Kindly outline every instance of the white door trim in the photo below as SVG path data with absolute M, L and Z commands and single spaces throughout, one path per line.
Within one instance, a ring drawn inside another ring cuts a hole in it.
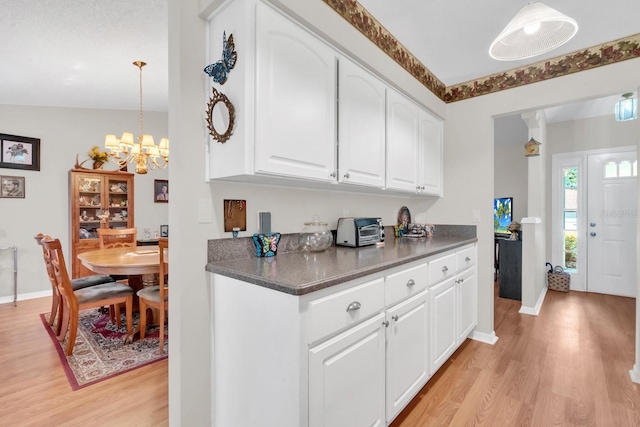
M 562 175 L 562 169 L 566 167 L 579 167 L 578 184 L 582 191 L 578 190 L 578 225 L 577 230 L 578 236 L 586 236 L 587 214 L 587 176 L 587 159 L 589 155 L 593 155 L 631 151 L 636 151 L 636 146 L 626 146 L 611 148 L 581 151 L 552 154 L 551 205 L 551 262 L 554 266 L 563 264 L 564 252 L 562 234 L 562 189 L 560 184 Z M 586 238 L 578 238 L 578 253 L 577 272 L 571 272 L 571 290 L 586 291 L 587 281 L 586 269 L 587 253 Z

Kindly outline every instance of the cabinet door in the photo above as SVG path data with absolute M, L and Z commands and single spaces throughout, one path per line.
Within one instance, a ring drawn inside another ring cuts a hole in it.
M 429 289 L 431 318 L 430 328 L 431 348 L 431 374 L 432 376 L 457 348 L 456 307 L 456 289 L 453 277 Z
M 130 200 L 133 200 L 132 196 L 133 188 L 132 181 L 129 177 L 107 176 L 106 181 L 107 206 L 110 214 L 108 224 L 108 228 L 128 228 L 133 227 L 133 211 L 129 209 Z
M 420 119 L 420 143 L 419 166 L 419 180 L 418 184 L 421 193 L 431 195 L 442 196 L 442 144 L 443 140 L 442 121 L 433 116 L 424 110 L 420 109 L 419 115 Z
M 310 34 L 267 6 L 258 2 L 256 33 L 257 63 L 256 91 L 255 166 L 257 172 L 328 181 L 335 179 L 336 126 L 336 55 L 333 50 Z
M 414 297 L 393 307 L 387 311 L 386 319 L 389 323 L 386 333 L 387 338 L 386 379 L 386 418 L 389 423 L 418 392 L 430 377 L 428 327 L 428 291 L 425 290 Z
M 477 298 L 475 268 L 471 268 L 457 276 L 456 284 L 458 289 L 458 313 L 459 317 L 458 328 L 458 344 L 462 343 L 476 326 L 477 322 Z
M 384 314 L 380 313 L 371 319 L 356 326 L 336 337 L 309 350 L 309 427 L 356 427 L 385 426 L 385 337 Z
M 419 110 L 417 105 L 390 87 L 387 91 L 387 127 L 386 162 L 387 166 L 386 187 L 390 189 L 401 190 L 415 193 L 417 189 L 418 170 Z
M 346 58 L 342 57 L 339 63 L 339 144 L 339 173 L 338 180 L 345 183 L 366 185 L 383 188 L 385 184 L 385 87 L 381 81 Z

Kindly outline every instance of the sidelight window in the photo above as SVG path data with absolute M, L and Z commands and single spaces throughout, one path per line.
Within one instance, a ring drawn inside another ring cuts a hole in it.
M 578 248 L 578 236 L 577 232 L 578 228 L 578 167 L 570 167 L 562 169 L 563 177 L 563 221 L 564 253 L 564 263 L 563 268 L 571 270 L 575 270 L 577 265 L 578 255 L 577 246 Z

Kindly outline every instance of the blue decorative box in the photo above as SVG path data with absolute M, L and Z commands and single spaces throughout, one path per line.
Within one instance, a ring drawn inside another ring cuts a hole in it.
M 277 245 L 281 238 L 281 234 L 279 233 L 259 234 L 257 233 L 253 235 L 253 240 L 256 247 L 256 257 L 268 257 L 275 256 L 277 252 Z

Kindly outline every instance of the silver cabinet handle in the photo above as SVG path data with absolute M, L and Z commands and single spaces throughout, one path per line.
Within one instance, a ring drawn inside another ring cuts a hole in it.
M 422 188 L 420 186 L 416 186 L 416 190 L 418 191 Z
M 425 186 L 421 186 L 420 190 L 421 188 L 421 190 L 425 190 Z
M 449 271 L 448 270 L 448 268 L 446 265 L 442 267 L 442 271 L 445 272 Z
M 344 178 L 349 179 L 350 178 L 350 174 L 348 173 L 347 172 L 344 176 Z
M 351 311 L 355 311 L 360 309 L 361 308 L 361 304 L 357 301 L 355 301 L 350 304 L 349 305 L 346 310 L 347 312 Z
M 596 225 L 596 223 L 592 222 L 590 223 L 590 227 L 595 227 Z
M 330 177 L 334 178 L 338 175 L 337 174 L 335 171 L 331 173 L 330 176 Z
M 466 257 L 465 260 L 467 262 L 471 261 L 470 257 Z
M 590 235 L 590 236 L 595 237 L 596 235 L 596 233 L 595 232 L 591 232 Z
M 459 279 L 459 283 L 463 283 L 464 282 L 464 278 L 460 278 L 462 279 Z
M 389 325 L 389 322 L 387 321 L 383 321 L 382 324 L 386 327 L 390 326 Z
M 396 314 L 395 316 L 392 316 L 392 320 L 396 321 L 397 322 L 399 318 Z
M 407 282 L 406 286 L 410 287 L 415 285 L 415 281 L 412 279 L 411 279 Z

